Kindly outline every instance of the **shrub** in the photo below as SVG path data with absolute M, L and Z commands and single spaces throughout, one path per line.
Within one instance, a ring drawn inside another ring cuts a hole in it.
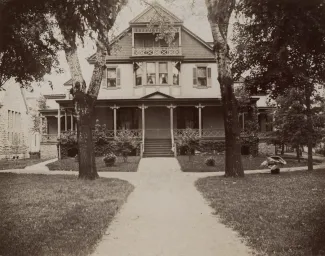
M 314 151 L 318 154 L 322 154 L 321 155 L 325 156 L 325 147 L 322 147 L 317 149 Z
M 71 130 L 64 132 L 60 134 L 59 143 L 62 145 L 70 146 L 74 146 L 77 145 L 77 133 L 74 131 L 69 131 Z
M 190 158 L 193 153 L 197 149 L 199 148 L 200 139 L 199 135 L 197 131 L 190 128 L 186 128 L 177 139 L 177 143 L 179 146 L 179 147 L 184 149 L 188 155 L 190 160 L 192 158 Z
M 210 166 L 215 166 L 216 163 L 214 158 L 212 157 L 210 157 L 205 160 L 205 165 Z
M 103 159 L 103 162 L 104 160 L 106 166 L 113 166 L 115 164 L 117 157 L 116 158 L 115 154 L 111 153 L 106 155 L 105 155 Z
M 129 154 L 138 147 L 139 143 L 136 136 L 131 131 L 127 129 L 124 129 L 119 132 L 118 133 L 114 141 L 115 143 L 115 151 L 123 157 L 124 162 L 126 162 Z

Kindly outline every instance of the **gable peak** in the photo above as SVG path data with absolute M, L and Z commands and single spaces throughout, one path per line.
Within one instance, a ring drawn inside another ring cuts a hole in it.
M 173 23 L 183 24 L 182 23 L 184 22 L 164 7 L 158 3 L 156 2 L 152 2 L 154 3 L 150 3 L 148 7 L 141 13 L 128 23 L 131 25 L 138 24 L 150 23 L 150 21 L 157 15 L 165 17 L 163 18 Z

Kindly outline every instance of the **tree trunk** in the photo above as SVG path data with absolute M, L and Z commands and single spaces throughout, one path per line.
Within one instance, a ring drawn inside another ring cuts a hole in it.
M 308 171 L 312 171 L 313 169 L 313 157 L 312 153 L 313 145 L 313 125 L 311 109 L 311 89 L 309 85 L 305 86 L 306 104 L 306 108 L 307 126 L 308 136 L 307 140 L 308 154 Z
M 208 12 L 208 18 L 210 25 L 214 42 L 214 49 L 218 71 L 218 80 L 220 85 L 223 107 L 223 111 L 225 134 L 225 142 L 226 146 L 225 159 L 225 177 L 243 177 L 244 173 L 241 158 L 241 151 L 240 130 L 238 116 L 238 103 L 234 93 L 232 73 L 230 67 L 231 62 L 229 54 L 229 47 L 227 43 L 229 20 L 235 5 L 235 0 L 205 0 Z
M 298 145 L 296 148 L 296 153 L 298 162 L 300 163 L 300 148 Z
M 282 143 L 281 148 L 281 155 L 284 155 L 285 147 L 284 143 Z
M 92 115 L 94 106 L 92 98 L 86 94 L 86 85 L 82 75 L 81 69 L 77 53 L 77 49 L 76 45 L 65 49 L 65 53 L 66 57 L 69 67 L 73 82 L 73 102 L 76 115 L 78 129 L 77 130 L 78 153 L 79 161 L 79 178 L 86 179 L 94 179 L 98 177 L 98 174 L 96 170 L 95 160 L 95 156 L 93 148 L 92 133 L 92 121 L 93 115 Z

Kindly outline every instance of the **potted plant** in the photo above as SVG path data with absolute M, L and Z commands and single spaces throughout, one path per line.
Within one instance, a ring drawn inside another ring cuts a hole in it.
M 114 165 L 116 161 L 116 157 L 115 154 L 111 153 L 110 153 L 106 155 L 105 155 L 103 159 L 103 162 L 104 160 L 106 166 L 109 167 Z

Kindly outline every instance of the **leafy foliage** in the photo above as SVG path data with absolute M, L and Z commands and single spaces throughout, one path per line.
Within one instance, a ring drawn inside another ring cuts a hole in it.
M 323 100 L 317 97 L 313 99 L 313 106 L 311 110 L 312 114 L 312 130 L 308 130 L 308 122 L 306 116 L 307 107 L 304 103 L 304 93 L 295 89 L 288 89 L 285 96 L 279 96 L 276 101 L 277 106 L 278 106 L 274 116 L 275 120 L 274 124 L 275 130 L 272 135 L 282 144 L 290 145 L 295 148 L 308 144 L 308 135 L 311 135 L 312 141 L 314 146 L 322 139 L 325 134 L 325 118 L 321 101 Z
M 179 146 L 184 148 L 190 159 L 190 157 L 193 152 L 194 151 L 199 148 L 200 139 L 199 135 L 196 130 L 190 128 L 186 128 L 177 139 L 177 143 Z
M 70 130 L 60 134 L 59 142 L 61 145 L 74 146 L 77 144 L 77 132 Z
M 106 155 L 105 156 L 103 159 L 104 163 L 105 161 L 106 166 L 113 166 L 115 163 L 117 158 L 115 154 L 111 153 L 110 153 Z
M 212 157 L 207 157 L 209 158 L 205 159 L 205 163 L 204 161 L 205 165 L 210 166 L 215 166 L 216 164 L 216 162 L 214 158 Z
M 114 141 L 116 149 L 115 149 L 118 154 L 122 155 L 125 162 L 127 161 L 128 156 L 132 151 L 138 147 L 139 143 L 139 142 L 135 136 L 131 131 L 127 129 L 122 129 L 124 130 L 119 131 Z

